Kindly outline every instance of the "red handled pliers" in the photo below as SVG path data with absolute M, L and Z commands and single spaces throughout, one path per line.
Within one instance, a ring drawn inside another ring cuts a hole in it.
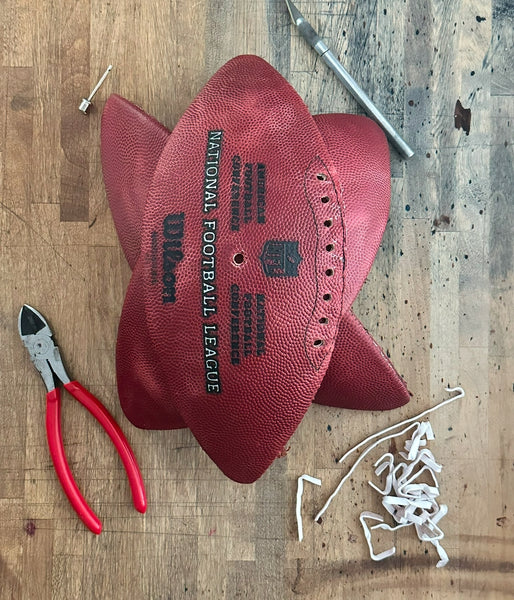
M 40 373 L 47 388 L 46 426 L 48 443 L 54 466 L 63 489 L 76 512 L 87 527 L 96 535 L 102 531 L 102 523 L 88 505 L 78 488 L 72 475 L 64 451 L 60 419 L 60 389 L 56 384 L 59 380 L 67 391 L 73 396 L 98 420 L 113 442 L 121 458 L 128 476 L 135 508 L 143 514 L 146 510 L 147 504 L 144 486 L 140 470 L 133 452 L 121 429 L 107 410 L 92 394 L 76 381 L 70 381 L 62 362 L 58 348 L 52 339 L 52 333 L 44 317 L 36 309 L 24 304 L 18 318 L 19 333 L 24 344 L 28 350 L 32 361 Z

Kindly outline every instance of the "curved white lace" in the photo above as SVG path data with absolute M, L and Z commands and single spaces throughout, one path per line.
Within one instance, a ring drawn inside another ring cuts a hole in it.
M 361 513 L 360 518 L 372 559 L 378 561 L 395 554 L 394 547 L 377 555 L 374 553 L 371 538 L 371 532 L 366 523 L 365 518 L 374 518 L 381 522 L 370 529 L 386 529 L 391 531 L 414 524 L 419 540 L 431 542 L 436 548 L 440 558 L 436 566 L 443 567 L 448 563 L 449 558 L 439 542 L 445 536 L 438 524 L 441 518 L 447 514 L 447 505 L 438 505 L 439 488 L 435 472 L 440 472 L 442 467 L 436 462 L 432 453 L 427 448 L 419 449 L 434 438 L 430 422 L 416 423 L 417 428 L 413 433 L 411 439 L 405 442 L 405 451 L 399 455 L 407 461 L 395 465 L 391 453 L 385 453 L 375 464 L 375 475 L 381 475 L 388 468 L 385 489 L 381 490 L 371 482 L 367 482 L 383 496 L 382 503 L 387 512 L 391 515 L 398 525 L 394 527 L 384 524 L 382 516 L 366 512 Z M 430 475 L 433 485 L 418 480 L 423 473 Z
M 405 442 L 405 452 L 400 452 L 400 456 L 408 462 L 395 465 L 393 454 L 385 453 L 375 464 L 376 472 L 379 476 L 388 469 L 385 485 L 383 491 L 370 481 L 369 484 L 384 497 L 382 501 L 383 505 L 398 524 L 394 528 L 383 522 L 383 518 L 379 515 L 365 511 L 360 516 L 371 557 L 375 560 L 381 560 L 395 553 L 394 547 L 375 555 L 371 542 L 371 529 L 385 529 L 393 531 L 402 527 L 414 525 L 420 540 L 430 542 L 437 548 L 440 559 L 436 567 L 441 567 L 447 564 L 448 556 L 438 541 L 445 536 L 437 524 L 447 512 L 447 505 L 439 505 L 435 499 L 439 496 L 438 483 L 435 474 L 441 472 L 441 468 L 430 451 L 424 447 L 428 441 L 435 439 L 430 422 L 418 422 L 417 420 L 438 409 L 465 396 L 464 390 L 460 387 L 446 389 L 449 393 L 458 392 L 458 394 L 411 418 L 398 423 L 370 436 L 344 454 L 338 462 L 343 462 L 347 457 L 373 440 L 379 438 L 364 450 L 340 482 L 323 507 L 314 518 L 316 522 L 324 513 L 343 485 L 366 455 L 381 443 L 404 434 L 414 428 L 411 438 Z M 296 511 L 299 539 L 303 540 L 303 530 L 301 516 L 301 499 L 303 491 L 303 479 L 321 486 L 321 481 L 308 475 L 302 475 L 298 480 Z M 432 480 L 433 485 L 417 481 L 421 473 L 428 473 Z M 384 434 L 393 431 L 406 424 L 410 424 L 401 431 L 380 438 Z M 369 529 L 365 519 L 373 519 L 380 522 Z
M 319 486 L 321 486 L 321 480 L 317 478 L 312 477 L 306 474 L 304 474 L 298 478 L 298 482 L 296 504 L 296 514 L 298 529 L 298 535 L 300 543 L 303 539 L 303 528 L 301 512 L 301 503 L 303 492 L 303 482 L 304 480 Z

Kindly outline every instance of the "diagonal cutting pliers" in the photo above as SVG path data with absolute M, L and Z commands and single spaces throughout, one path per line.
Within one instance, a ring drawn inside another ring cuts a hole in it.
M 135 508 L 143 514 L 147 506 L 145 490 L 140 470 L 133 452 L 121 429 L 107 410 L 96 398 L 77 381 L 71 381 L 63 365 L 58 347 L 52 339 L 52 332 L 43 316 L 36 309 L 24 304 L 18 317 L 18 326 L 21 339 L 28 350 L 32 361 L 42 377 L 47 389 L 46 426 L 48 445 L 55 469 L 63 489 L 73 507 L 85 525 L 96 535 L 102 531 L 102 524 L 85 500 L 78 488 L 71 472 L 65 455 L 61 429 L 60 414 L 61 402 L 60 389 L 56 383 L 61 382 L 66 390 L 98 420 L 113 442 L 120 456 L 128 476 Z

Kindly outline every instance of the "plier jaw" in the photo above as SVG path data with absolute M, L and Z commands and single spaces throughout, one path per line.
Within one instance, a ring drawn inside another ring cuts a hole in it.
M 69 383 L 70 379 L 65 370 L 58 347 L 53 340 L 53 334 L 48 324 L 45 319 L 37 310 L 30 306 L 25 304 L 20 311 L 18 319 L 18 327 L 21 339 L 29 352 L 30 358 L 33 363 L 40 374 L 49 392 L 56 388 L 56 379 L 63 384 Z

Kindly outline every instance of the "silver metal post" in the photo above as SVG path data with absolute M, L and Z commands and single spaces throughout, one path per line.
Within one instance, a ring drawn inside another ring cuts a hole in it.
M 79 106 L 79 110 L 85 114 L 86 114 L 88 109 L 91 104 L 91 100 L 98 90 L 106 78 L 108 74 L 112 69 L 112 65 L 109 65 L 108 67 L 92 91 L 87 99 L 83 98 Z

